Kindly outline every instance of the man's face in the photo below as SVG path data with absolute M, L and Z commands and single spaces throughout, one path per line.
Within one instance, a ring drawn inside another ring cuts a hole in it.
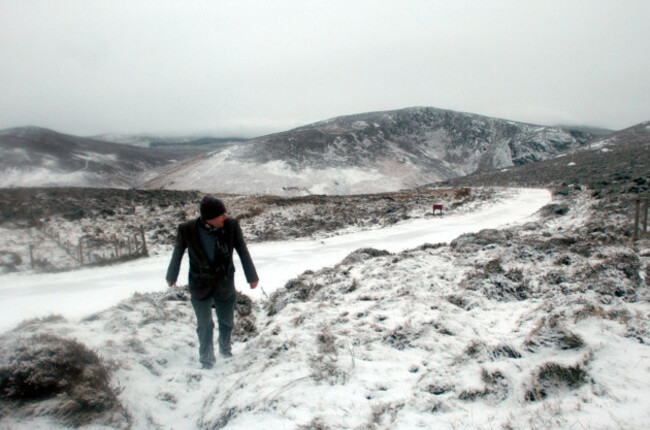
M 210 220 L 206 220 L 205 222 L 211 226 L 216 228 L 220 228 L 223 227 L 224 222 L 227 218 L 227 214 L 225 213 L 223 214 Z

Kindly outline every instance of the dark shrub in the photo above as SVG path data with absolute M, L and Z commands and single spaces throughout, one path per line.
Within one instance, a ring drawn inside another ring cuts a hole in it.
M 552 390 L 556 390 L 564 387 L 572 389 L 578 388 L 587 382 L 587 372 L 578 364 L 574 366 L 564 366 L 553 362 L 549 362 L 541 366 L 537 371 L 535 375 L 534 387 L 526 393 L 525 397 L 527 401 L 534 401 L 546 398 Z
M 491 354 L 493 358 L 515 358 L 517 359 L 522 357 L 521 353 L 511 346 L 506 344 L 500 344 L 493 348 L 492 349 Z
M 509 245 L 510 242 L 513 236 L 512 232 L 506 230 L 486 229 L 474 234 L 464 234 L 452 241 L 450 245 L 452 249 L 458 252 L 467 253 L 477 252 L 482 249 L 487 245 L 494 244 Z
M 358 249 L 349 254 L 341 263 L 346 265 L 355 263 L 377 257 L 390 255 L 390 252 L 384 250 L 380 250 L 372 248 L 365 248 L 361 249 Z
M 12 412 L 18 414 L 29 414 L 29 410 L 41 401 L 48 400 L 43 406 L 38 406 L 39 414 L 55 416 L 68 424 L 77 426 L 100 420 L 104 414 L 111 415 L 118 411 L 123 419 L 125 415 L 114 391 L 109 384 L 109 372 L 96 354 L 81 343 L 49 334 L 39 334 L 29 338 L 19 337 L 2 340 L 2 347 L 0 351 L 0 390 L 0 402 L 5 410 L 8 405 L 14 404 Z
M 491 260 L 485 264 L 484 269 L 485 273 L 488 274 L 500 274 L 505 272 L 502 266 L 501 265 L 501 261 L 500 257 L 495 259 Z
M 304 274 L 296 278 L 292 279 L 287 282 L 284 289 L 277 290 L 273 293 L 271 295 L 264 305 L 269 316 L 275 315 L 277 313 L 290 303 L 300 302 L 304 302 L 312 299 L 315 294 L 323 288 L 323 285 L 313 283 L 308 281 L 307 278 L 310 274 Z
M 252 314 L 253 308 L 253 302 L 249 295 L 239 292 L 237 292 L 237 298 L 236 309 L 237 313 L 241 316 L 247 316 Z
M 539 211 L 540 215 L 545 217 L 556 216 L 562 216 L 567 214 L 570 210 L 568 205 L 564 204 L 551 203 L 543 207 Z
M 466 198 L 470 196 L 471 194 L 471 189 L 469 188 L 464 187 L 462 188 L 456 189 L 454 193 L 454 198 L 458 200 Z

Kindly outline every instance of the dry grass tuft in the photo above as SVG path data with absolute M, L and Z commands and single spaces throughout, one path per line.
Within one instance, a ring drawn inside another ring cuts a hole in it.
M 563 388 L 575 389 L 583 385 L 587 382 L 587 373 L 579 363 L 574 366 L 564 366 L 555 362 L 550 362 L 541 366 L 535 373 L 533 387 L 526 392 L 525 399 L 528 401 L 535 401 L 547 398 L 553 391 Z
M 128 417 L 118 399 L 115 390 L 109 385 L 109 372 L 97 354 L 79 342 L 49 334 L 39 334 L 27 338 L 23 337 L 5 338 L 2 343 L 0 373 L 0 403 L 3 411 L 11 410 L 11 415 L 28 416 L 35 414 L 52 416 L 67 425 L 78 426 L 97 422 L 104 423 L 108 422 L 119 427 L 127 424 Z

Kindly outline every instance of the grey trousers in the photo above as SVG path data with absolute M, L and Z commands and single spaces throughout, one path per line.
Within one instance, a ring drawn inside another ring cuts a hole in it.
M 202 364 L 206 365 L 210 365 L 214 364 L 216 360 L 214 352 L 213 337 L 214 324 L 212 316 L 212 306 L 213 302 L 217 318 L 219 334 L 218 341 L 220 354 L 231 355 L 231 336 L 234 326 L 234 313 L 236 302 L 236 293 L 233 293 L 228 299 L 222 300 L 218 298 L 216 294 L 212 297 L 204 300 L 190 299 L 197 319 L 197 333 L 199 341 L 199 359 Z

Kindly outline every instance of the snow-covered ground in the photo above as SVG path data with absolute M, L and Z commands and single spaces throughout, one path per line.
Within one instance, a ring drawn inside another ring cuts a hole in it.
M 514 190 L 511 198 L 491 205 L 487 204 L 479 211 L 458 216 L 422 219 L 407 221 L 389 228 L 359 232 L 322 240 L 300 240 L 260 243 L 248 245 L 262 282 L 259 290 L 247 292 L 254 298 L 260 298 L 263 292 L 269 294 L 306 270 L 315 270 L 337 263 L 351 252 L 359 248 L 371 247 L 396 252 L 426 243 L 448 242 L 462 234 L 488 228 L 497 228 L 515 222 L 521 222 L 541 207 L 550 202 L 551 196 L 547 190 Z M 91 268 L 63 273 L 38 275 L 10 274 L 0 276 L 0 331 L 6 330 L 27 318 L 43 317 L 52 314 L 75 318 L 83 317 L 114 305 L 137 292 L 143 293 L 163 290 L 167 287 L 164 278 L 170 254 L 166 254 L 108 267 Z M 236 283 L 240 289 L 245 285 L 242 271 L 238 270 Z M 185 257 L 181 273 L 183 277 L 187 272 L 187 259 Z
M 648 264 L 650 253 L 646 243 L 636 256 L 625 246 L 610 243 L 588 253 L 580 247 L 590 199 L 573 201 L 567 212 L 561 206 L 549 208 L 550 194 L 542 190 L 520 190 L 501 202 L 461 216 L 412 220 L 387 228 L 322 239 L 252 244 L 250 248 L 269 299 L 259 289 L 251 291 L 238 279 L 240 290 L 252 294 L 256 305 L 247 319 L 255 324 L 255 334 L 239 334 L 233 348 L 234 358 L 219 361 L 209 372 L 198 368 L 194 314 L 189 303 L 163 284 L 168 254 L 114 267 L 48 275 L 13 274 L 0 277 L 0 314 L 17 320 L 52 312 L 38 306 L 47 301 L 60 305 L 57 311 L 66 317 L 24 323 L 2 339 L 28 343 L 34 333 L 48 333 L 77 340 L 98 352 L 112 372 L 112 381 L 129 418 L 105 416 L 86 428 L 189 429 L 602 429 L 641 429 L 650 427 L 650 378 Z M 20 415 L 0 418 L 0 427 L 17 430 L 65 428 L 47 415 L 57 400 L 50 400 Z M 22 291 L 33 293 L 27 304 L 33 311 L 18 315 Z M 105 299 L 82 305 L 87 288 Z M 45 295 L 48 284 L 59 289 L 54 295 Z M 156 291 L 129 297 L 136 291 Z

